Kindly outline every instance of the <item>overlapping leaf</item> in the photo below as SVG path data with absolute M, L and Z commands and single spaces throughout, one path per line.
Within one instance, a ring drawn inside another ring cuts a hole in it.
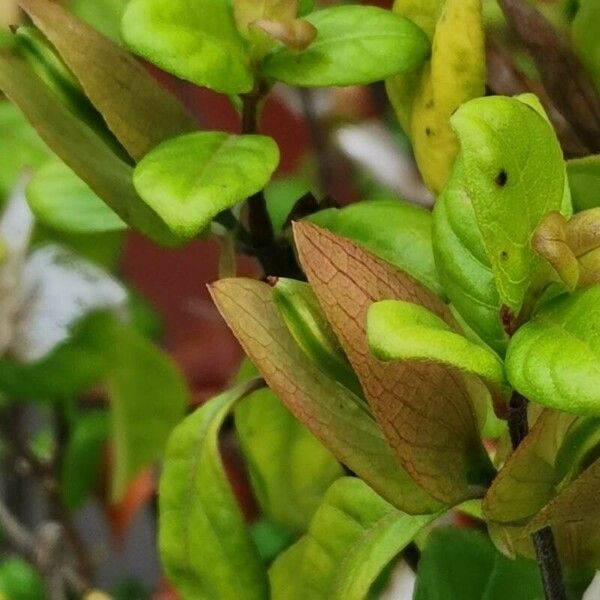
M 244 522 L 243 516 L 231 489 L 222 465 L 218 447 L 218 434 L 224 420 L 237 402 L 258 387 L 257 379 L 227 391 L 212 399 L 178 425 L 169 441 L 159 490 L 160 508 L 159 548 L 162 560 L 167 576 L 185 600 L 211 600 L 215 598 L 226 600 L 263 600 L 268 594 L 268 584 L 265 570 Z
M 112 209 L 127 223 L 157 242 L 174 245 L 180 241 L 169 232 L 163 221 L 137 195 L 132 183 L 133 169 L 115 154 L 97 134 L 84 123 L 76 118 L 52 93 L 35 74 L 24 60 L 4 53 L 0 58 L 0 88 L 21 110 L 49 147 Z
M 291 85 L 307 87 L 342 86 L 371 83 L 400 72 L 410 70 L 422 64 L 427 57 L 429 45 L 426 37 L 421 30 L 409 21 L 381 8 L 354 5 L 325 8 L 307 15 L 305 19 L 317 29 L 317 36 L 307 49 L 299 53 L 284 47 L 277 49 L 265 59 L 262 69 L 264 75 Z
M 376 255 L 408 273 L 440 296 L 444 294 L 435 266 L 432 247 L 432 218 L 430 212 L 418 206 L 397 200 L 386 199 L 359 202 L 340 209 L 333 208 L 320 211 L 311 216 L 307 220 L 357 243 Z
M 379 424 L 403 466 L 420 485 L 438 500 L 451 504 L 478 495 L 489 474 L 489 461 L 481 446 L 471 402 L 463 380 L 458 372 L 438 364 L 423 362 L 383 363 L 371 356 L 368 346 L 366 331 L 367 310 L 373 302 L 388 299 L 397 299 L 420 304 L 448 322 L 452 322 L 448 309 L 440 299 L 408 275 L 380 260 L 348 241 L 312 225 L 302 223 L 295 226 L 295 238 L 301 262 L 320 304 L 333 327 L 363 387 L 367 399 Z
M 313 600 L 361 600 L 367 596 L 372 583 L 389 562 L 409 543 L 422 528 L 432 521 L 433 516 L 409 516 L 399 511 L 382 499 L 362 481 L 356 478 L 343 478 L 334 483 L 327 492 L 323 503 L 318 509 L 306 534 L 278 558 L 269 571 L 273 600 L 302 600 L 309 597 Z
M 216 304 L 251 360 L 258 368 L 275 394 L 282 400 L 293 414 L 344 464 L 358 475 L 380 495 L 395 506 L 411 514 L 431 513 L 440 509 L 441 505 L 418 487 L 399 466 L 393 454 L 363 402 L 319 370 L 295 343 L 282 320 L 273 301 L 270 287 L 260 282 L 243 279 L 220 280 L 211 286 L 211 291 Z
M 593 155 L 584 158 L 567 161 L 567 171 L 574 211 L 576 212 L 600 206 L 600 155 Z
M 507 352 L 506 364 L 507 376 L 514 388 L 530 399 L 545 406 L 579 415 L 600 415 L 600 284 L 577 292 L 571 296 L 562 296 L 548 303 L 538 311 L 532 320 L 519 330 L 512 339 Z
M 440 192 L 448 178 L 455 158 L 458 152 L 458 141 L 450 125 L 450 117 L 464 102 L 483 95 L 485 83 L 485 62 L 484 39 L 481 18 L 481 0 L 448 0 L 444 3 L 429 1 L 425 7 L 416 7 L 412 1 L 398 1 L 394 6 L 394 11 L 416 19 L 431 33 L 433 19 L 439 14 L 433 34 L 431 60 L 420 73 L 412 72 L 405 77 L 400 76 L 387 81 L 388 93 L 402 125 L 412 140 L 417 163 L 427 185 L 435 194 Z M 427 15 L 423 9 L 429 9 Z
M 122 48 L 70 13 L 59 4 L 48 0 L 19 0 L 20 4 L 36 25 L 54 46 L 71 71 L 76 76 L 87 96 L 102 115 L 108 126 L 134 159 L 138 160 L 161 141 L 196 129 L 196 124 L 181 103 L 154 80 L 144 67 Z

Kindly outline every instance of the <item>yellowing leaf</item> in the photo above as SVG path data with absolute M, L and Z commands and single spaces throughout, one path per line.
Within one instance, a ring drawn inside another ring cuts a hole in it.
M 448 179 L 459 148 L 456 136 L 450 125 L 450 117 L 461 105 L 469 100 L 483 95 L 485 90 L 485 58 L 484 37 L 481 21 L 481 0 L 446 0 L 436 25 L 433 37 L 431 61 L 425 66 L 419 83 L 414 75 L 405 81 L 397 80 L 391 82 L 388 88 L 393 104 L 399 107 L 399 118 L 411 138 L 418 166 L 427 186 L 437 195 Z M 411 86 L 416 90 L 412 99 L 406 88 Z M 407 110 L 410 105 L 410 118 Z
M 424 514 L 438 511 L 442 506 L 416 485 L 398 464 L 391 450 L 362 401 L 345 388 L 325 375 L 304 353 L 295 343 L 281 318 L 272 298 L 272 289 L 267 285 L 258 281 L 243 279 L 220 280 L 211 286 L 211 292 L 217 306 L 251 360 L 259 370 L 273 391 L 296 417 L 344 464 L 358 475 L 379 494 L 395 506 L 411 514 Z
M 359 379 L 377 420 L 402 465 L 417 482 L 434 497 L 443 502 L 450 504 L 478 496 L 490 473 L 489 461 L 481 446 L 472 404 L 461 375 L 448 367 L 428 362 L 383 363 L 375 359 L 369 351 L 366 332 L 367 310 L 373 302 L 388 299 L 396 299 L 419 304 L 448 322 L 452 322 L 447 306 L 435 295 L 408 275 L 380 260 L 348 241 L 310 224 L 295 224 L 295 238 L 301 262 L 316 295 Z

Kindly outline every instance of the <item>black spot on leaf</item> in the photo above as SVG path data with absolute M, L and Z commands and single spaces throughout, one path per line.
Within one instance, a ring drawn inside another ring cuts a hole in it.
M 503 168 L 498 174 L 495 180 L 495 183 L 500 187 L 504 187 L 506 184 L 508 180 L 508 175 L 507 173 Z

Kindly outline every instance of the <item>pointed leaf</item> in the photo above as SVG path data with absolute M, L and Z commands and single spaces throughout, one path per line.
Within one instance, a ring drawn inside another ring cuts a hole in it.
M 179 242 L 168 230 L 160 218 L 139 198 L 133 186 L 131 167 L 114 154 L 101 138 L 60 103 L 24 61 L 4 53 L 0 58 L 0 88 L 23 112 L 28 120 L 52 150 L 80 177 L 86 182 L 95 193 L 127 223 L 157 242 L 172 245 Z
M 304 18 L 317 29 L 317 37 L 307 49 L 299 53 L 290 50 L 284 46 L 276 50 L 266 58 L 262 66 L 263 74 L 276 80 L 292 85 L 307 87 L 341 86 L 365 84 L 380 80 L 402 71 L 413 69 L 423 63 L 429 50 L 427 38 L 420 29 L 406 19 L 380 8 L 354 5 L 327 8 L 309 14 Z
M 156 81 L 138 61 L 119 46 L 70 13 L 58 3 L 47 0 L 19 0 L 20 4 L 36 25 L 54 46 L 71 71 L 79 81 L 87 96 L 104 118 L 108 126 L 133 158 L 138 160 L 161 141 L 197 129 L 196 124 L 182 104 Z
M 420 304 L 448 322 L 453 322 L 448 309 L 442 301 L 414 279 L 349 242 L 313 225 L 302 223 L 295 225 L 295 238 L 301 262 L 316 295 L 361 382 L 365 394 L 378 422 L 402 465 L 417 482 L 434 497 L 443 502 L 450 504 L 478 495 L 481 491 L 478 487 L 488 475 L 489 461 L 481 446 L 472 404 L 461 375 L 455 371 L 441 365 L 425 362 L 381 363 L 370 355 L 366 331 L 367 311 L 371 303 L 386 299 L 399 299 Z
M 184 415 L 188 402 L 187 388 L 184 378 L 170 358 L 140 334 L 132 329 L 114 322 L 107 339 L 107 350 L 110 354 L 111 366 L 107 381 L 108 394 L 110 398 L 115 462 L 113 469 L 112 499 L 115 504 L 122 499 L 128 485 L 141 469 L 161 457 L 171 431 Z
M 344 464 L 387 500 L 408 513 L 429 513 L 439 510 L 441 506 L 413 483 L 397 463 L 390 449 L 362 401 L 317 368 L 297 345 L 289 333 L 273 301 L 270 287 L 260 282 L 243 279 L 232 279 L 218 281 L 210 287 L 217 306 L 251 360 L 259 369 L 273 391 L 296 417 Z
M 510 342 L 506 360 L 506 369 L 508 378 L 513 387 L 530 400 L 551 408 L 581 415 L 600 415 L 600 284 L 570 295 L 565 295 L 549 302 L 540 309 L 533 319 L 518 331 Z
M 169 440 L 159 489 L 160 511 L 159 545 L 161 557 L 167 576 L 183 598 L 198 600 L 263 600 L 268 594 L 267 578 L 256 548 L 253 544 L 223 468 L 218 447 L 218 435 L 223 422 L 238 401 L 262 384 L 256 379 L 225 392 L 209 401 L 179 424 Z
M 255 495 L 265 515 L 273 522 L 289 531 L 300 533 L 306 530 L 313 514 L 330 484 L 344 473 L 342 467 L 332 454 L 300 424 L 270 389 L 263 389 L 255 392 L 236 407 L 235 412 L 236 429 L 244 457 L 247 463 Z
M 502 468 L 488 491 L 483 504 L 484 513 L 489 520 L 500 523 L 517 523 L 525 521 L 543 507 L 554 495 L 555 487 L 560 481 L 560 475 L 555 467 L 555 461 L 565 435 L 569 428 L 576 420 L 575 416 L 564 413 L 545 411 L 540 415 L 526 438 L 513 453 Z
M 135 187 L 148 205 L 160 215 L 175 234 L 188 239 L 193 237 L 209 225 L 214 216 L 259 191 L 267 184 L 279 161 L 279 151 L 274 141 L 267 136 L 249 135 L 237 136 L 219 132 L 201 132 L 179 137 L 163 143 L 143 159 L 135 170 L 134 179 Z
M 376 357 L 384 361 L 399 360 L 427 360 L 455 367 L 460 370 L 477 375 L 486 381 L 499 386 L 506 385 L 503 364 L 497 355 L 485 347 L 477 344 L 457 333 L 443 320 L 420 305 L 394 300 L 386 300 L 370 305 L 367 322 L 369 345 Z
M 552 211 L 561 211 L 565 186 L 565 168 L 559 143 L 549 121 L 527 103 L 528 99 L 507 98 L 498 96 L 473 100 L 462 106 L 451 119 L 460 141 L 464 188 L 472 203 L 502 302 L 516 314 L 520 310 L 527 289 L 537 266 L 537 259 L 529 243 L 532 234 L 545 215 Z
M 270 569 L 270 576 L 273 600 L 302 600 L 309 597 L 313 600 L 361 600 L 367 597 L 372 584 L 380 573 L 423 528 L 433 520 L 435 516 L 409 516 L 399 511 L 382 499 L 362 481 L 356 478 L 343 478 L 334 483 L 330 488 L 312 520 L 308 533 L 278 558 Z
M 340 209 L 333 208 L 320 211 L 310 216 L 307 220 L 336 234 L 347 238 L 408 273 L 442 297 L 444 293 L 439 280 L 434 261 L 431 241 L 432 221 L 431 213 L 425 209 L 410 203 L 388 199 L 359 202 Z
M 128 5 L 122 21 L 122 36 L 132 51 L 178 77 L 223 93 L 234 94 L 249 92 L 253 86 L 253 78 L 249 65 L 248 53 L 243 39 L 236 29 L 230 2 L 226 0 L 205 0 L 192 6 L 185 0 L 170 0 L 167 4 L 162 0 L 132 0 Z
M 36 171 L 29 182 L 26 192 L 29 205 L 37 220 L 41 223 L 53 229 L 74 233 L 93 233 L 124 230 L 127 226 L 116 213 L 111 210 L 68 166 L 57 160 L 52 160 Z

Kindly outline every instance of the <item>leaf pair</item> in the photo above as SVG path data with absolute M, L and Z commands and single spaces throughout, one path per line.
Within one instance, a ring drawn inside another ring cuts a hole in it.
M 414 280 L 345 240 L 309 225 L 296 226 L 296 240 L 301 260 L 313 289 L 363 387 L 367 399 L 379 424 L 402 466 L 419 485 L 440 502 L 451 504 L 479 494 L 477 485 L 484 485 L 487 457 L 481 448 L 470 398 L 460 375 L 445 367 L 432 363 L 382 363 L 371 356 L 367 343 L 366 328 L 367 309 L 372 302 L 387 298 L 396 298 L 421 303 L 438 315 L 450 319 L 447 309 L 441 301 Z M 329 427 L 339 430 L 341 424 L 319 416 L 321 397 L 311 398 L 313 405 L 306 405 L 306 393 L 322 395 L 325 391 L 298 375 L 298 350 L 291 344 L 282 350 L 280 318 L 263 303 L 272 304 L 267 291 L 258 293 L 259 284 L 232 280 L 214 284 L 213 293 L 218 306 L 246 350 L 276 393 L 307 426 L 346 464 L 360 475 L 384 497 L 407 512 L 425 512 L 430 504 L 417 499 L 408 482 L 406 476 L 398 466 L 380 466 L 401 478 L 404 491 L 390 497 L 389 485 L 381 486 L 372 467 L 367 471 L 357 468 L 363 459 L 352 464 Z M 344 413 L 352 409 L 352 422 L 363 415 L 352 407 L 352 400 L 346 396 Z M 295 382 L 292 389 L 283 377 L 284 373 Z M 329 386 L 329 380 L 319 373 L 319 381 Z M 247 314 L 252 314 L 257 321 L 249 322 Z
M 236 27 L 232 8 L 227 0 L 202 0 L 190 11 L 184 0 L 174 0 L 167 5 L 159 0 L 135 0 L 129 4 L 123 20 L 123 36 L 128 45 L 138 54 L 169 72 L 194 83 L 227 94 L 249 93 L 261 79 L 275 79 L 292 85 L 309 86 L 349 85 L 373 82 L 398 72 L 418 66 L 426 57 L 428 45 L 424 35 L 409 22 L 381 9 L 358 6 L 333 7 L 308 14 L 302 22 L 316 30 L 316 38 L 299 52 L 294 41 L 294 32 L 289 26 L 295 16 L 296 2 L 236 3 L 236 15 L 240 32 Z M 247 27 L 256 22 L 263 30 L 289 44 L 276 47 L 259 66 L 253 64 L 252 48 L 242 35 L 251 35 Z M 286 33 L 281 29 L 288 22 Z

